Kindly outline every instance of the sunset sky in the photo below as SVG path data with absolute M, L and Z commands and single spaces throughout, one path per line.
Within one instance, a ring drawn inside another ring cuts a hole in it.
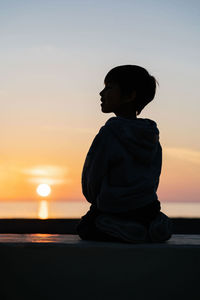
M 81 191 L 81 173 L 86 154 L 97 132 L 114 113 L 102 114 L 99 93 L 104 87 L 103 81 L 106 74 L 113 67 L 124 64 L 136 64 L 145 67 L 159 82 L 156 97 L 143 111 L 138 117 L 156 120 L 160 133 L 160 140 L 163 150 L 163 163 L 158 194 L 160 201 L 180 201 L 196 202 L 200 201 L 200 116 L 199 80 L 200 58 L 200 2 L 195 0 L 187 1 L 176 0 L 164 1 L 151 0 L 121 1 L 53 0 L 8 1 L 0 1 L 0 34 L 1 38 L 0 57 L 0 97 L 1 101 L 0 118 L 0 201 L 30 201 L 39 199 L 35 189 L 41 183 L 48 183 L 52 188 L 51 199 L 55 201 L 85 201 Z

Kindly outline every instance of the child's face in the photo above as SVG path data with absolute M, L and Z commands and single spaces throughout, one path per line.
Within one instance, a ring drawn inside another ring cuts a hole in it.
M 108 82 L 109 83 L 105 83 L 105 87 L 100 93 L 102 104 L 101 102 L 102 112 L 103 112 L 107 113 L 112 112 L 119 107 L 120 103 L 121 105 L 120 89 L 118 85 L 114 83 Z
M 130 97 L 126 98 L 121 95 L 121 93 L 119 85 L 113 82 L 109 82 L 105 83 L 105 88 L 98 94 L 100 94 L 102 103 L 101 102 L 102 112 L 106 113 L 115 112 L 113 113 L 119 112 L 124 109 L 125 104 L 134 100 L 132 96 L 132 94 Z

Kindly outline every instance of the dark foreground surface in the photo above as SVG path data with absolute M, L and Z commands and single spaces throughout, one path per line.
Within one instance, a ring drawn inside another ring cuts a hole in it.
M 43 233 L 66 234 L 77 234 L 76 229 L 77 224 L 79 223 L 80 219 L 49 219 L 45 220 L 35 219 L 0 219 L 0 233 Z M 200 234 L 200 219 L 180 218 L 172 218 L 173 224 L 173 234 Z
M 1 280 L 0 299 L 72 299 L 113 300 L 123 299 L 127 300 L 160 299 L 164 300 L 179 299 L 199 299 L 200 252 L 200 235 L 173 235 L 168 242 L 160 244 L 131 244 L 82 241 L 77 235 L 41 234 L 0 234 Z

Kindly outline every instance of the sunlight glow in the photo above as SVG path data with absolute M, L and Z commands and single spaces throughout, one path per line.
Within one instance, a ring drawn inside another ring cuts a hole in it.
M 39 217 L 41 219 L 47 219 L 48 217 L 48 202 L 46 200 L 42 200 L 39 204 L 38 218 Z
M 51 189 L 49 185 L 47 184 L 40 184 L 37 188 L 37 192 L 40 196 L 44 197 L 48 196 L 51 192 Z
M 196 164 L 200 165 L 200 151 L 197 151 L 192 149 L 184 148 L 166 147 L 163 149 L 165 152 L 165 153 L 170 155 L 176 158 Z

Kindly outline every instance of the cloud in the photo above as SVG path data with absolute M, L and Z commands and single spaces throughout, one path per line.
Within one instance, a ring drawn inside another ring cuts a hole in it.
M 39 184 L 43 183 L 51 185 L 56 185 L 66 183 L 71 183 L 72 180 L 70 179 L 58 179 L 42 177 L 38 177 L 34 178 L 30 178 L 29 177 L 28 182 Z
M 26 174 L 38 176 L 38 175 L 45 176 L 62 176 L 67 174 L 68 172 L 68 171 L 67 167 L 63 167 L 52 165 L 39 165 L 34 167 L 26 169 L 23 169 L 22 172 Z
M 167 148 L 163 148 L 163 152 L 178 159 L 181 159 L 185 161 L 200 165 L 200 151 L 196 151 L 191 149 L 185 148 L 181 148 L 165 147 Z
M 68 169 L 69 168 L 65 167 L 50 165 L 39 165 L 31 168 L 25 169 L 24 169 L 20 172 L 23 172 L 21 173 L 31 176 L 26 180 L 33 183 L 41 184 L 39 183 L 46 183 L 52 185 L 54 185 L 66 183 L 70 183 L 71 181 L 71 179 L 67 178 L 68 173 Z

